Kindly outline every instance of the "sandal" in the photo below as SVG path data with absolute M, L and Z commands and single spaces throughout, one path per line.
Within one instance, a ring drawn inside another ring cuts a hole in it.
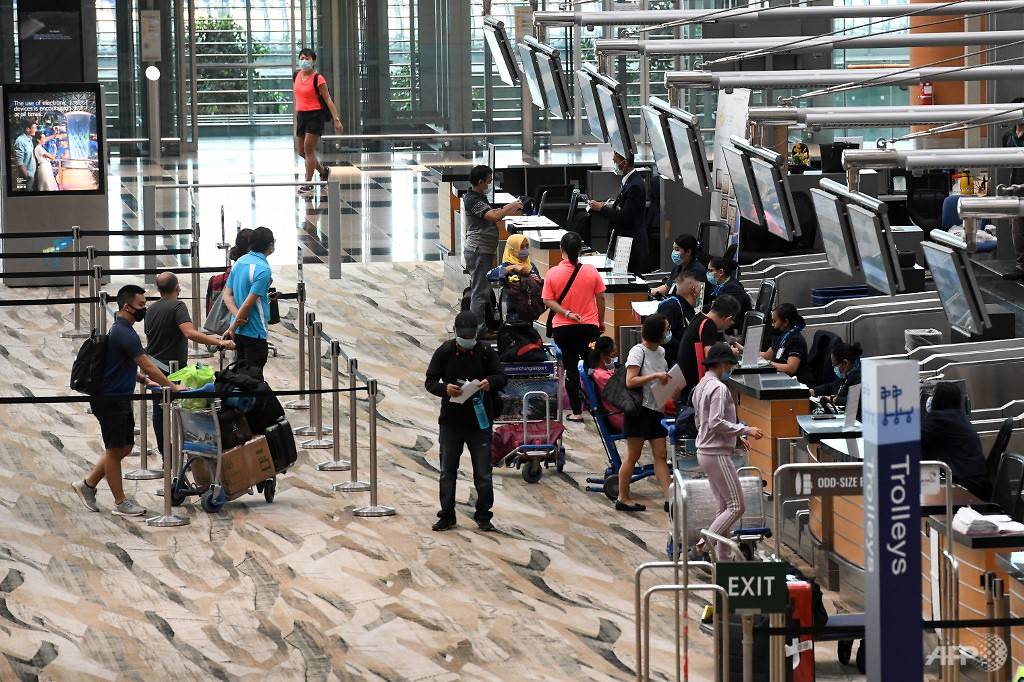
M 578 415 L 574 414 L 569 414 L 571 415 L 566 416 L 566 420 L 575 423 L 584 423 L 584 417 L 582 414 Z
M 642 504 L 627 504 L 620 501 L 616 500 L 615 504 L 615 508 L 617 511 L 630 512 L 641 512 L 646 511 L 646 506 Z

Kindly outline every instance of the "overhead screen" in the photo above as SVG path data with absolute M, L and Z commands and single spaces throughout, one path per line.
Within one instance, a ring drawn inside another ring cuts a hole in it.
M 634 140 L 629 127 L 625 98 L 619 88 L 612 89 L 603 83 L 597 83 L 598 98 L 608 135 L 608 141 L 613 150 L 624 156 L 633 156 L 635 152 Z
M 568 119 L 572 117 L 569 108 L 569 101 L 568 90 L 557 54 L 548 54 L 539 50 L 534 50 L 540 77 L 540 81 L 545 93 L 546 108 L 550 115 L 560 119 Z
M 830 265 L 836 270 L 851 277 L 859 273 L 860 269 L 856 246 L 846 215 L 846 208 L 838 197 L 828 192 L 811 187 L 810 192 L 818 219 L 819 228 L 826 255 Z
M 902 292 L 904 288 L 896 251 L 885 217 L 878 211 L 870 210 L 855 203 L 847 203 L 847 212 L 852 232 L 855 239 L 866 283 L 873 288 L 885 294 L 893 295 Z
M 970 263 L 962 251 L 955 250 L 946 246 L 926 241 L 922 243 L 926 260 L 951 327 L 969 335 L 978 335 L 983 333 L 986 327 L 990 324 L 982 296 L 973 275 Z
M 679 179 L 683 184 L 684 188 L 698 195 L 705 195 L 710 193 L 710 175 L 705 148 L 697 126 L 693 120 L 687 121 L 671 115 L 668 119 L 669 134 L 679 173 Z
M 512 86 L 519 84 L 519 74 L 512 45 L 507 36 L 502 22 L 497 21 L 485 16 L 484 23 L 484 35 L 495 66 L 503 83 Z
M 535 105 L 546 109 L 545 93 L 542 85 L 537 64 L 535 60 L 535 51 L 528 45 L 520 42 L 517 46 L 519 51 L 522 64 L 522 69 L 523 75 L 526 80 L 529 91 Z
M 671 139 L 668 134 L 666 122 L 666 118 L 660 110 L 644 105 L 641 109 L 650 140 L 652 150 L 659 173 L 664 177 L 675 181 L 679 176 L 675 158 L 671 151 L 670 146 Z
M 753 175 L 750 165 L 750 160 L 745 154 L 734 147 L 727 145 L 723 145 L 722 149 L 737 205 L 737 209 L 743 218 L 758 225 L 764 225 L 765 221 L 760 199 L 755 190 Z
M 778 164 L 772 163 L 758 157 L 750 157 L 754 181 L 764 215 L 766 227 L 770 233 L 787 241 L 791 241 L 800 234 L 799 224 L 796 218 L 793 201 L 785 175 Z
M 580 69 L 577 73 L 577 80 L 581 97 L 586 115 L 587 129 L 591 136 L 602 142 L 607 142 L 607 136 L 600 106 L 596 94 L 594 81 L 588 72 Z

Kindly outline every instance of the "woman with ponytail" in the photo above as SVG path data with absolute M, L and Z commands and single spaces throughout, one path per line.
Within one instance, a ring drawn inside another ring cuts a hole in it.
M 769 360 L 777 370 L 790 376 L 796 376 L 803 361 L 807 358 L 808 352 L 807 344 L 802 332 L 806 325 L 796 306 L 790 303 L 783 303 L 775 308 L 772 312 L 772 326 L 776 334 L 770 348 L 761 354 L 764 359 Z

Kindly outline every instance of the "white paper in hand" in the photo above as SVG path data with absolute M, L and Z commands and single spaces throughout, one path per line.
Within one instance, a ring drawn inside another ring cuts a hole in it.
M 478 379 L 464 383 L 461 387 L 462 393 L 458 396 L 450 398 L 450 403 L 462 404 L 479 391 L 481 383 Z
M 664 406 L 673 396 L 678 389 L 686 388 L 686 381 L 679 366 L 675 365 L 669 372 L 669 381 L 665 384 L 656 381 L 651 384 L 652 394 L 656 403 L 660 406 Z

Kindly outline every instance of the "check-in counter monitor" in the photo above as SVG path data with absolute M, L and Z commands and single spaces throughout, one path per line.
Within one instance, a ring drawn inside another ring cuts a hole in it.
M 760 156 L 751 156 L 750 161 L 755 185 L 764 215 L 765 226 L 771 234 L 790 242 L 801 235 L 801 231 L 788 181 L 788 174 L 785 168 L 785 158 L 780 154 L 766 150 L 759 150 Z
M 541 83 L 545 92 L 546 109 L 551 116 L 561 119 L 571 119 L 572 115 L 569 106 L 569 98 L 567 86 L 557 50 L 535 49 L 536 61 L 539 71 Z
M 519 51 L 522 64 L 522 72 L 527 84 L 532 99 L 534 104 L 542 108 L 547 108 L 545 96 L 545 92 L 542 85 L 536 58 L 536 54 L 529 44 L 519 43 L 517 47 Z
M 631 157 L 635 155 L 636 149 L 634 140 L 629 124 L 625 94 L 620 85 L 615 81 L 608 80 L 597 83 L 598 101 L 600 105 L 608 136 L 608 141 L 616 152 L 625 157 Z
M 505 31 L 504 23 L 489 17 L 485 17 L 483 27 L 486 42 L 501 81 L 507 85 L 514 86 L 519 84 L 519 70 L 514 56 L 513 47 Z
M 699 130 L 699 118 L 673 107 L 659 98 L 651 97 L 648 104 L 640 108 L 650 137 L 653 152 L 660 175 L 669 180 L 680 181 L 685 189 L 699 196 L 710 194 L 710 175 L 703 143 Z
M 649 105 L 641 106 L 641 111 L 649 137 L 652 151 L 659 174 L 663 177 L 670 179 L 678 179 L 678 170 L 675 159 L 671 153 L 668 144 L 669 139 L 666 120 L 660 111 Z
M 584 110 L 586 113 L 587 129 L 590 135 L 602 143 L 607 142 L 608 137 L 603 116 L 596 89 L 596 81 L 601 78 L 590 65 L 584 65 L 577 73 L 577 81 Z
M 876 290 L 889 295 L 903 292 L 905 288 L 896 250 L 889 227 L 885 204 L 865 195 L 859 195 L 860 203 L 847 202 L 846 207 L 851 229 L 855 239 L 866 283 Z
M 969 336 L 982 334 L 991 323 L 966 250 L 968 245 L 953 236 L 944 233 L 935 236 L 946 243 L 923 242 L 923 246 L 926 260 L 945 312 L 952 328 L 956 329 Z
M 723 153 L 737 205 L 737 209 L 741 217 L 757 225 L 764 226 L 766 222 L 759 195 L 756 193 L 753 174 L 749 157 L 738 149 L 729 145 L 723 145 Z
M 845 205 L 837 196 L 817 188 L 811 188 L 810 193 L 818 219 L 818 224 L 826 256 L 832 268 L 850 277 L 859 276 L 861 269 L 856 244 L 849 223 Z

